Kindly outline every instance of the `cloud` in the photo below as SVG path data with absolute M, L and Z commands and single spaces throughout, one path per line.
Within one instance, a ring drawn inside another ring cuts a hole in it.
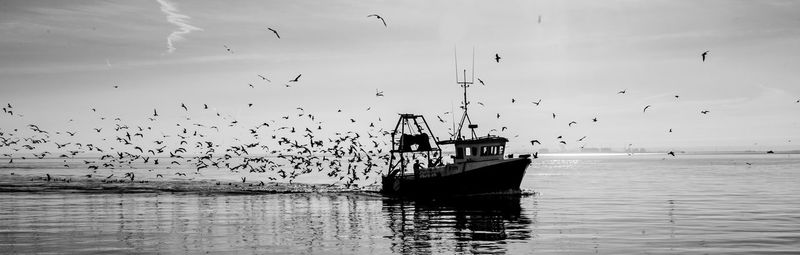
M 189 16 L 179 13 L 177 8 L 175 4 L 170 2 L 166 0 L 157 0 L 161 6 L 161 11 L 165 13 L 168 22 L 173 24 L 177 26 L 178 30 L 172 32 L 167 38 L 167 53 L 171 53 L 175 51 L 174 43 L 180 40 L 184 40 L 184 35 L 189 33 L 193 31 L 202 31 L 203 29 L 193 26 L 188 23 Z

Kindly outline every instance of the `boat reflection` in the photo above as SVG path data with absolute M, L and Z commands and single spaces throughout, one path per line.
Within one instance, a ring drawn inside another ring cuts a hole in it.
M 475 197 L 441 200 L 404 200 L 394 199 L 384 200 L 383 209 L 391 235 L 386 237 L 392 240 L 391 250 L 395 253 L 409 253 L 413 254 L 426 253 L 478 252 L 503 253 L 508 251 L 509 240 L 526 240 L 532 237 L 531 225 L 533 221 L 523 214 L 520 196 L 492 196 L 490 197 Z

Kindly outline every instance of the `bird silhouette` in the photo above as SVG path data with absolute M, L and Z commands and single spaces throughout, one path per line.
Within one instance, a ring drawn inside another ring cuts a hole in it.
M 494 58 L 498 64 L 500 62 L 501 58 L 499 55 L 500 54 L 495 54 L 495 58 Z
M 541 143 L 537 140 L 532 140 L 530 141 L 532 145 L 539 144 L 541 145 Z
M 298 76 L 291 80 L 288 81 L 290 82 L 298 82 L 300 77 L 301 77 L 302 74 L 299 74 Z
M 568 125 L 568 126 L 572 126 L 573 124 L 577 124 L 577 122 L 575 121 L 571 121 Z
M 186 111 L 188 111 L 188 110 L 187 106 L 183 103 L 181 103 L 181 107 Z
M 650 105 L 648 105 L 644 107 L 643 112 L 644 112 L 649 108 L 652 106 Z
M 554 113 L 552 113 L 553 120 L 554 119 L 556 118 L 556 114 Z
M 384 18 L 377 14 L 372 14 L 367 16 L 368 17 L 375 17 L 380 20 L 381 20 L 384 26 L 387 27 L 388 27 L 385 20 L 384 19 Z
M 706 110 L 702 110 L 701 113 L 703 114 L 707 114 L 711 112 L 707 110 Z
M 620 91 L 618 91 L 617 94 L 625 94 L 626 93 L 626 89 Z
M 479 78 L 477 78 L 480 84 L 485 86 L 484 80 L 483 82 L 480 78 Z M 800 101 L 799 99 L 798 101 Z
M 598 120 L 596 117 L 592 119 L 593 122 L 597 122 Z
M 541 99 L 537 100 L 539 101 L 533 102 L 531 102 L 537 106 L 539 106 L 541 102 Z
M 154 109 L 153 117 L 158 117 L 159 116 L 156 109 Z
M 706 51 L 701 54 L 702 59 L 703 63 L 706 59 L 706 57 L 709 52 L 710 51 Z
M 376 97 L 380 97 L 384 96 L 384 95 L 383 91 L 378 91 L 376 88 Z
M 672 151 L 670 151 L 666 154 L 673 156 L 674 158 L 675 154 L 673 151 Z
M 267 29 L 271 31 L 276 35 L 278 39 L 280 39 L 280 35 L 279 34 L 275 29 L 271 28 L 268 27 Z

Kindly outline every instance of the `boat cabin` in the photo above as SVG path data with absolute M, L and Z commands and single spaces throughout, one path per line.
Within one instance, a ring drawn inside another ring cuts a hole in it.
M 505 138 L 497 136 L 486 136 L 473 139 L 463 139 L 442 141 L 438 144 L 453 144 L 455 147 L 454 163 L 458 163 L 482 161 L 503 159 L 504 157 L 505 145 L 508 140 Z

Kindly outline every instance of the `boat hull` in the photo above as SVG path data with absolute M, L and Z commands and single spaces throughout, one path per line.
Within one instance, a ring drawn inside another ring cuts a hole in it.
M 387 195 L 412 196 L 427 196 L 489 194 L 520 194 L 520 185 L 527 168 L 532 161 L 527 158 L 504 159 L 500 163 L 483 166 L 458 173 L 439 177 L 421 178 L 413 178 L 413 176 L 396 176 L 394 177 L 384 176 L 382 181 L 383 187 L 381 192 Z

